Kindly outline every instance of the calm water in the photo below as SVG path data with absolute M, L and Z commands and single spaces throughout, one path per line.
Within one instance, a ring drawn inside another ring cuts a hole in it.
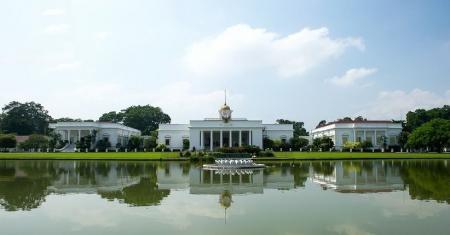
M 268 163 L 266 170 L 239 172 L 217 172 L 203 171 L 199 165 L 176 162 L 165 163 L 98 161 L 0 161 L 0 233 L 9 235 L 18 234 L 129 234 L 275 234 L 450 234 L 450 165 L 444 160 L 378 161 L 337 161 Z

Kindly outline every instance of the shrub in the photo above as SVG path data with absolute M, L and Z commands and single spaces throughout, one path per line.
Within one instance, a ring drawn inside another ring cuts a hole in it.
M 160 152 L 165 151 L 169 151 L 169 150 L 166 146 L 165 144 L 158 144 L 155 149 L 155 151 Z
M 156 137 L 152 136 L 149 137 L 145 139 L 144 139 L 143 143 L 144 147 L 145 148 L 149 150 L 157 147 L 157 141 Z
M 190 145 L 190 143 L 189 139 L 183 139 L 183 150 L 185 150 L 189 149 Z
M 265 157 L 273 157 L 275 156 L 273 152 L 274 151 L 268 150 L 264 150 L 263 152 L 262 150 L 258 156 Z
M 23 142 L 19 145 L 19 147 L 25 150 L 31 150 L 44 149 L 48 148 L 49 144 L 49 142 L 46 136 L 42 135 L 35 134 L 31 135 L 30 135 L 29 139 Z
M 373 146 L 372 142 L 370 141 L 363 141 L 360 146 L 362 148 L 365 150 L 368 150 L 372 148 Z
M 98 140 L 96 144 L 96 148 L 100 151 L 105 151 L 105 150 L 110 148 L 111 147 L 111 143 L 109 142 L 108 138 L 106 138 Z
M 223 153 L 247 153 L 254 154 L 258 155 L 259 154 L 261 150 L 258 146 L 253 146 L 253 145 L 251 146 L 231 147 L 222 148 L 218 149 L 218 152 Z
M 15 136 L 11 134 L 0 134 L 0 148 L 6 149 L 7 148 L 12 148 L 16 147 L 16 143 L 17 144 Z

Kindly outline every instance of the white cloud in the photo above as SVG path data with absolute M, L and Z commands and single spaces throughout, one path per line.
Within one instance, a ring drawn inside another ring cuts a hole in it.
M 65 63 L 62 63 L 58 64 L 50 68 L 49 71 L 62 71 L 78 69 L 81 65 L 81 63 L 77 61 L 73 62 Z
M 95 32 L 93 36 L 94 40 L 98 42 L 104 41 L 105 40 L 110 36 L 110 32 Z
M 380 92 L 375 102 L 366 109 L 359 112 L 359 115 L 367 116 L 372 119 L 374 118 L 393 119 L 405 118 L 406 113 L 409 111 L 414 111 L 415 109 L 422 108 L 427 109 L 442 106 L 446 104 L 450 104 L 450 90 L 447 91 L 445 95 L 441 96 L 432 92 L 419 89 L 417 88 L 409 92 L 407 92 L 400 90 Z
M 65 10 L 61 9 L 47 9 L 42 12 L 42 15 L 47 16 L 56 16 L 63 15 L 65 14 Z
M 183 82 L 174 82 L 164 86 L 156 92 L 150 95 L 144 94 L 147 99 L 151 98 L 153 104 L 162 107 L 164 112 L 170 114 L 174 122 L 181 122 L 185 124 L 186 120 L 197 119 L 200 117 L 218 117 L 218 111 L 220 107 L 224 102 L 224 91 L 220 90 L 200 91 L 195 90 L 191 83 L 182 81 Z M 228 94 L 228 102 L 232 108 L 238 106 L 243 100 L 243 96 L 238 94 Z
M 326 82 L 339 86 L 344 87 L 355 85 L 364 78 L 373 74 L 377 72 L 377 69 L 373 68 L 367 68 L 361 67 L 363 68 L 353 68 L 346 71 L 344 75 L 340 76 L 337 76 L 330 79 L 326 80 Z
M 70 25 L 66 24 L 53 24 L 55 25 L 50 25 L 45 28 L 44 31 L 46 33 L 50 34 L 65 33 L 69 31 L 70 27 Z
M 339 38 L 334 39 L 329 36 L 329 32 L 327 28 L 321 28 L 315 29 L 305 28 L 298 32 L 282 37 L 275 33 L 262 28 L 253 28 L 248 25 L 240 24 L 228 28 L 217 36 L 205 39 L 190 46 L 187 51 L 184 60 L 188 69 L 198 75 L 203 76 L 218 76 L 236 73 L 242 73 L 254 70 L 267 69 L 272 69 L 279 75 L 283 77 L 301 76 L 309 70 L 329 60 L 340 56 L 350 47 L 354 47 L 360 50 L 364 50 L 364 45 L 361 39 L 353 37 Z

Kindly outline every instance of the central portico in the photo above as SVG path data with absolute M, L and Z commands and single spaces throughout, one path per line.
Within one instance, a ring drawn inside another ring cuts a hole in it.
M 225 103 L 219 110 L 220 118 L 206 118 L 202 120 L 192 120 L 187 124 L 159 124 L 158 139 L 159 144 L 165 144 L 169 149 L 183 149 L 183 140 L 189 140 L 189 149 L 212 151 L 216 149 L 225 147 L 254 146 L 263 147 L 263 138 L 278 139 L 282 141 L 287 141 L 293 137 L 293 128 L 292 124 L 263 124 L 261 120 L 250 120 L 243 118 L 231 118 L 232 109 Z

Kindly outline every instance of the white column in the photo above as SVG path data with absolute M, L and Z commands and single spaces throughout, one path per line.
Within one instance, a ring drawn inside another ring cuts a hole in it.
M 233 147 L 232 144 L 232 132 L 230 129 L 229 134 L 229 147 Z
M 211 129 L 210 134 L 210 151 L 213 151 L 213 132 Z
M 68 130 L 68 143 L 70 144 L 71 143 L 70 138 L 70 130 Z
M 362 142 L 366 141 L 366 130 L 364 130 L 364 140 Z
M 81 130 L 78 130 L 78 141 L 81 141 Z
M 377 132 L 375 129 L 374 134 L 375 138 L 374 143 L 374 147 L 378 145 L 377 140 Z
M 202 131 L 200 131 L 200 149 L 202 149 L 203 151 L 204 147 L 204 138 L 203 140 L 204 137 L 203 136 L 204 132 Z
M 249 130 L 249 145 L 252 145 L 252 141 L 253 141 L 252 139 L 253 135 L 252 137 L 252 132 L 253 131 Z
M 242 132 L 243 131 L 239 130 L 239 147 L 243 146 L 242 145 Z
M 354 139 L 353 137 L 354 141 L 352 142 L 356 142 L 356 131 L 357 130 L 353 129 Z
M 223 130 L 220 130 L 220 148 L 224 147 L 223 146 Z

